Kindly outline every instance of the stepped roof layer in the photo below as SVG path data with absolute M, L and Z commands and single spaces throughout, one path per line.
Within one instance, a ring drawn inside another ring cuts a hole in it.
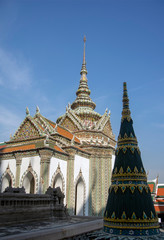
M 50 149 L 57 152 L 68 155 L 65 149 L 73 148 L 81 152 L 89 154 L 89 153 L 80 147 L 80 140 L 73 134 L 68 130 L 61 126 L 60 126 L 41 115 L 38 106 L 34 117 L 31 116 L 27 107 L 26 112 L 26 116 L 15 133 L 14 136 L 10 137 L 10 140 L 4 144 L 0 144 L 0 155 L 4 154 L 8 154 L 17 152 L 34 151 L 37 149 L 44 149 L 42 148 Z
M 114 168 L 112 174 L 112 183 L 109 189 L 109 194 L 105 212 L 104 215 L 104 231 L 110 234 L 130 236 L 145 236 L 152 235 L 150 236 L 158 235 L 159 231 L 159 227 L 158 220 L 153 204 L 149 187 L 147 183 L 147 176 L 142 162 L 137 140 L 133 127 L 133 122 L 130 111 L 129 106 L 129 101 L 127 93 L 126 83 L 124 83 L 123 100 L 123 107 L 120 131 L 118 138 L 118 142 L 116 152 L 116 156 Z

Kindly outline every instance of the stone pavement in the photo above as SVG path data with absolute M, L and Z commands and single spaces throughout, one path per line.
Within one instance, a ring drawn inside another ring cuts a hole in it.
M 160 228 L 161 234 L 157 236 L 149 236 L 145 237 L 141 236 L 139 237 L 115 236 L 107 234 L 103 232 L 103 219 L 94 217 L 77 217 L 75 216 L 68 220 L 48 220 L 28 223 L 24 223 L 16 225 L 0 227 L 0 239 L 3 240 L 56 240 L 60 239 L 75 240 L 101 240 L 105 239 L 112 240 L 151 240 L 164 240 L 164 230 Z
M 25 223 L 9 226 L 0 227 L 0 239 L 3 240 L 28 240 L 32 239 L 39 240 L 64 239 L 68 238 L 69 239 L 73 239 L 74 236 L 83 235 L 81 239 L 85 239 L 84 234 L 88 232 L 96 231 L 102 229 L 103 225 L 103 219 L 101 218 L 89 217 L 73 217 L 69 220 L 48 220 L 37 222 Z

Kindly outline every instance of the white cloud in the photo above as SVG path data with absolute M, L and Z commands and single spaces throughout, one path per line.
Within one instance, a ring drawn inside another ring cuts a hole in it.
M 26 62 L 20 57 L 16 57 L 1 48 L 0 49 L 0 85 L 7 86 L 5 87 L 15 89 L 24 88 L 30 86 L 31 78 L 30 69 Z

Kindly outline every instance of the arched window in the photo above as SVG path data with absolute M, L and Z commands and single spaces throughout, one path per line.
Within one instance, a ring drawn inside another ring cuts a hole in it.
M 63 181 L 61 176 L 59 172 L 55 177 L 53 185 L 53 188 L 60 187 L 61 191 L 63 191 Z
M 5 192 L 4 191 L 7 187 L 11 187 L 12 185 L 12 181 L 11 177 L 8 173 L 3 177 L 2 181 L 2 185 L 1 192 Z
M 33 174 L 29 171 L 25 176 L 23 180 L 23 184 L 22 184 L 25 189 L 26 194 L 27 193 L 34 194 L 35 192 L 35 180 Z
M 83 179 L 80 177 L 77 182 L 76 184 L 75 195 L 75 215 L 84 216 L 85 200 L 85 185 Z

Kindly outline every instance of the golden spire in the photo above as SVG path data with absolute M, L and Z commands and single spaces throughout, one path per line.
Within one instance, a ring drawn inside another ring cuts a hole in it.
M 129 120 L 131 117 L 131 113 L 129 107 L 129 100 L 127 92 L 127 86 L 125 81 L 123 84 L 123 101 L 122 99 L 123 104 L 122 119 L 127 118 Z
M 86 64 L 85 55 L 85 47 L 86 37 L 85 35 L 83 40 L 84 42 L 84 46 L 83 59 L 82 68 L 80 73 L 82 76 L 83 73 L 87 74 Z
M 79 87 L 76 93 L 77 97 L 75 101 L 72 103 L 71 108 L 71 109 L 75 109 L 81 107 L 87 107 L 89 110 L 94 109 L 95 109 L 96 105 L 92 100 L 90 97 L 90 92 L 91 92 L 88 86 L 87 81 L 87 73 L 85 57 L 85 46 L 86 38 L 85 35 L 83 40 L 84 42 L 84 46 L 83 61 L 81 71 L 80 73 L 81 75 Z
M 85 59 L 85 48 L 86 36 L 84 34 L 84 40 L 83 38 L 84 43 L 84 47 L 83 60 L 83 64 L 86 64 Z

